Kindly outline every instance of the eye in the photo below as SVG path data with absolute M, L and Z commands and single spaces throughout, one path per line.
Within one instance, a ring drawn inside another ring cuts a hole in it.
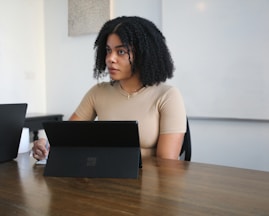
M 111 49 L 108 47 L 106 47 L 106 53 L 111 53 Z
M 118 54 L 121 55 L 123 55 L 127 53 L 128 52 L 123 49 L 119 49 L 121 50 L 118 50 Z

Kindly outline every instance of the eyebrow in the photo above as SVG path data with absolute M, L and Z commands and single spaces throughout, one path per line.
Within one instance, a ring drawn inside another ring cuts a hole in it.
M 127 50 L 127 47 L 122 44 L 123 45 L 118 45 L 114 47 L 116 48 L 126 48 Z M 110 46 L 108 45 L 105 46 L 110 48 Z

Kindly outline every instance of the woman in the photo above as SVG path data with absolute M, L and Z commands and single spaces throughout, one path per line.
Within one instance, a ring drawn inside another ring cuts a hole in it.
M 111 81 L 98 83 L 88 91 L 75 111 L 69 119 L 73 121 L 90 120 L 100 120 L 137 120 L 139 125 L 140 142 L 142 157 L 150 156 L 154 155 L 161 158 L 174 159 L 178 159 L 186 129 L 186 114 L 183 100 L 179 91 L 174 87 L 164 84 L 165 81 L 173 76 L 174 65 L 168 49 L 163 35 L 153 23 L 141 17 L 119 17 L 105 23 L 99 33 L 95 42 L 96 55 L 94 72 L 94 76 L 97 80 L 109 74 Z M 41 139 L 34 142 L 33 151 L 33 157 L 39 160 L 45 158 L 48 153 L 48 148 L 45 147 L 46 140 Z

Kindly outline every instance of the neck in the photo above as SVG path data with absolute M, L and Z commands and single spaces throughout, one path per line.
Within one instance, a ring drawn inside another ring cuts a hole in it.
M 133 93 L 138 92 L 141 88 L 142 90 L 143 86 L 142 83 L 138 82 L 140 83 L 132 84 L 133 85 L 130 84 L 119 82 L 121 88 L 126 92 L 130 94 Z

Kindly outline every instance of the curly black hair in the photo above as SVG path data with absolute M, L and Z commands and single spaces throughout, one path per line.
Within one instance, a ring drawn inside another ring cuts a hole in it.
M 106 57 L 106 46 L 108 36 L 113 33 L 117 34 L 121 40 L 123 44 L 128 49 L 129 53 L 131 48 L 134 58 L 132 63 L 130 60 L 132 71 L 134 73 L 139 70 L 141 83 L 145 86 L 151 86 L 166 81 L 167 78 L 172 78 L 174 69 L 174 64 L 168 48 L 166 44 L 165 38 L 155 24 L 147 19 L 135 16 L 123 16 L 108 21 L 104 24 L 99 33 L 95 42 L 94 47 L 96 50 L 96 56 L 94 71 L 94 78 L 99 78 L 107 76 L 105 59 Z

